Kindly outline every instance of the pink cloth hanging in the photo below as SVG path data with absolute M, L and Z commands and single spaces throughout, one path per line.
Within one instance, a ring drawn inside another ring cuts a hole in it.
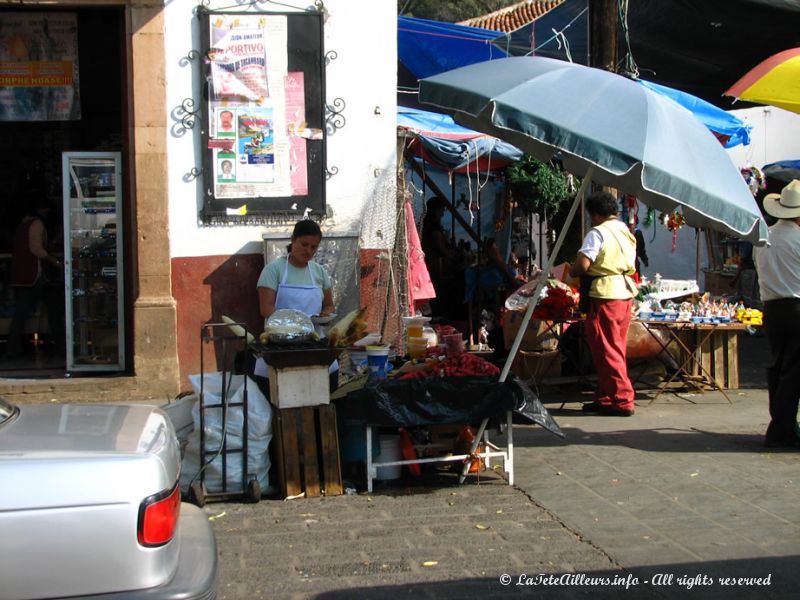
M 404 204 L 408 251 L 408 275 L 409 307 L 414 311 L 415 303 L 437 297 L 425 261 L 415 221 L 411 202 L 407 199 Z

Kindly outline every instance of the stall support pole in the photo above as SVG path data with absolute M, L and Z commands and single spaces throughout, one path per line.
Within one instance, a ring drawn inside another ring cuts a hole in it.
M 579 190 L 567 216 L 555 245 L 549 255 L 546 266 L 531 298 L 516 336 L 499 378 L 499 383 L 505 381 L 528 325 L 532 314 L 538 302 L 539 297 L 547 282 L 547 277 L 552 270 L 554 261 L 562 245 L 579 205 L 583 205 L 584 196 L 590 185 L 594 169 L 590 167 L 585 174 Z M 470 455 L 474 455 L 489 419 L 483 419 L 471 447 Z M 469 470 L 471 462 L 467 460 L 459 478 L 459 483 L 463 483 Z
M 480 244 L 480 237 L 458 211 L 442 190 L 430 177 L 424 170 L 413 158 L 410 154 L 406 154 L 406 159 L 408 160 L 412 170 L 420 176 L 426 183 L 428 188 L 445 203 L 446 207 L 450 210 L 456 220 L 464 229 L 467 235 L 473 239 L 478 244 Z

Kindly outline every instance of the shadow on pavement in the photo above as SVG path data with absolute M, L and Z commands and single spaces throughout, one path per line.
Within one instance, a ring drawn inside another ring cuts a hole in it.
M 797 570 L 798 556 L 659 565 L 633 568 L 628 570 L 608 570 L 579 573 L 544 573 L 536 567 L 517 568 L 509 558 L 509 573 L 495 577 L 467 578 L 445 581 L 422 581 L 410 584 L 366 586 L 324 592 L 311 596 L 317 600 L 415 598 L 458 599 L 504 599 L 523 596 L 559 599 L 587 598 L 600 599 L 631 598 L 668 598 L 770 599 L 777 600 L 797 598 L 800 581 Z M 436 567 L 431 567 L 427 573 L 428 577 L 435 577 Z
M 705 431 L 697 428 L 684 429 L 667 427 L 640 429 L 630 429 L 600 432 L 561 426 L 566 438 L 562 441 L 540 430 L 515 428 L 514 441 L 516 447 L 551 447 L 571 445 L 592 446 L 602 446 L 617 445 L 650 452 L 685 452 L 689 453 L 702 452 L 758 452 L 779 453 L 787 450 L 766 448 L 763 444 L 763 434 L 749 434 Z

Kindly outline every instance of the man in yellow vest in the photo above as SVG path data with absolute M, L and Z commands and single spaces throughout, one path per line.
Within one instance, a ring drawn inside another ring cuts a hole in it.
M 599 192 L 587 197 L 586 208 L 592 227 L 585 237 L 571 270 L 571 276 L 591 280 L 590 286 L 582 286 L 589 298 L 588 311 L 585 327 L 586 336 L 597 372 L 598 378 L 594 401 L 584 405 L 583 410 L 609 416 L 632 416 L 635 409 L 633 387 L 627 373 L 626 352 L 627 336 L 631 318 L 632 299 L 637 293 L 636 285 L 630 276 L 635 273 L 636 241 L 626 225 L 617 218 L 618 201 L 608 192 Z

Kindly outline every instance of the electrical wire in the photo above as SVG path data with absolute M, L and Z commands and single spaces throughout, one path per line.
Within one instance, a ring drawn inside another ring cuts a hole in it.
M 512 49 L 526 49 L 527 51 L 525 55 L 535 54 L 536 51 L 541 49 L 552 42 L 556 40 L 561 36 L 566 37 L 565 32 L 579 19 L 588 12 L 588 8 L 584 9 L 564 26 L 561 30 L 557 31 L 553 30 L 554 34 L 544 40 L 533 48 L 524 47 L 524 46 L 511 44 L 511 36 L 513 32 L 507 33 L 503 36 L 506 41 L 506 54 L 510 54 Z
M 626 46 L 626 55 L 625 59 L 624 72 L 635 79 L 639 79 L 639 71 L 633 56 L 631 47 L 628 23 L 628 0 L 618 0 L 618 15 Z

